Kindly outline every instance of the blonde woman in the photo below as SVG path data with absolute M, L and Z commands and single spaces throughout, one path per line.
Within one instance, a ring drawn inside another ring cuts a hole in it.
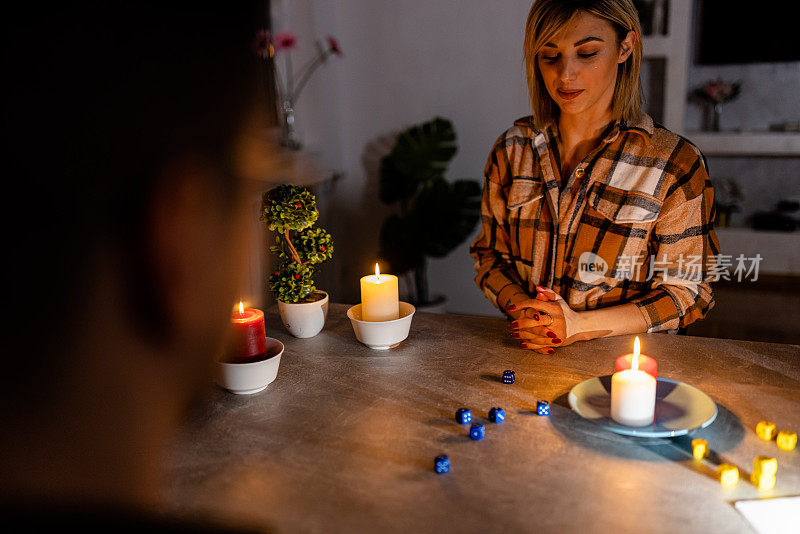
M 655 122 L 641 110 L 639 74 L 642 57 L 641 29 L 632 0 L 536 0 L 530 11 L 526 25 L 524 50 L 532 115 L 516 121 L 495 143 L 486 166 L 482 211 L 483 230 L 470 249 L 477 269 L 476 282 L 490 300 L 513 319 L 511 335 L 522 342 L 522 347 L 546 354 L 575 341 L 622 334 L 675 331 L 704 316 L 715 303 L 708 279 L 720 247 L 713 229 L 713 192 L 702 153 L 691 143 Z

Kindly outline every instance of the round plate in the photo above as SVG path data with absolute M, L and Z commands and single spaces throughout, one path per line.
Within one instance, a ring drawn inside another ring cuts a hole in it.
M 619 434 L 641 437 L 670 437 L 683 435 L 693 430 L 704 428 L 712 423 L 717 415 L 717 406 L 711 398 L 697 388 L 681 382 L 661 377 L 657 377 L 655 415 L 654 424 L 642 427 L 632 427 L 619 424 L 610 418 L 610 404 L 611 374 L 588 379 L 574 386 L 567 397 L 572 409 L 581 416 L 594 421 L 604 428 Z

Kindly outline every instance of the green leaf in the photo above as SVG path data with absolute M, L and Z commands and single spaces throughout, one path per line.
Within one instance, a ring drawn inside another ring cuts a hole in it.
M 389 271 L 395 273 L 403 273 L 422 265 L 424 261 L 424 256 L 418 241 L 418 229 L 416 225 L 416 221 L 396 215 L 391 215 L 385 220 L 380 233 L 379 257 L 389 265 Z
M 292 262 L 282 262 L 270 276 L 268 281 L 270 288 L 277 300 L 290 303 L 296 303 L 312 293 L 316 290 L 313 280 L 315 273 L 315 266 L 306 264 L 299 264 Z
M 480 202 L 481 188 L 477 181 L 461 180 L 451 184 L 442 178 L 431 183 L 421 190 L 410 210 L 408 218 L 413 221 L 411 225 L 418 228 L 417 235 L 419 246 L 425 256 L 443 257 L 467 239 L 473 231 L 480 218 Z
M 417 191 L 419 187 L 433 180 L 443 177 L 449 163 L 457 152 L 456 134 L 452 124 L 449 120 L 438 117 L 430 121 L 409 128 L 399 135 L 391 152 L 382 159 L 380 167 L 380 186 L 379 197 L 385 203 L 389 204 L 410 199 Z
M 307 188 L 290 185 L 281 185 L 265 193 L 262 198 L 262 209 L 261 220 L 266 222 L 269 229 L 282 233 L 288 230 L 301 230 L 312 226 L 318 218 L 318 211 L 316 205 L 315 198 Z

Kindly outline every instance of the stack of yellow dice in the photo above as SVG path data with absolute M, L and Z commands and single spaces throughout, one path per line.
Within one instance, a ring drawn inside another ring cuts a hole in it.
M 754 459 L 753 471 L 751 477 L 752 483 L 760 489 L 765 490 L 771 489 L 774 487 L 777 470 L 777 462 L 775 458 L 772 458 L 763 456 L 759 456 Z

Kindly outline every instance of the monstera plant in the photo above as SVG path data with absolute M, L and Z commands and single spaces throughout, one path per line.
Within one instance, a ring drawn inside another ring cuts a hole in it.
M 481 187 L 478 181 L 465 179 L 450 181 L 444 178 L 449 164 L 457 151 L 455 128 L 449 120 L 437 117 L 432 120 L 412 127 L 400 133 L 391 152 L 381 160 L 379 197 L 383 203 L 397 207 L 397 211 L 386 219 L 380 232 L 380 256 L 396 274 L 413 274 L 413 294 L 409 298 L 415 305 L 422 306 L 431 303 L 427 275 L 427 257 L 440 258 L 447 255 L 470 236 L 479 220 Z

